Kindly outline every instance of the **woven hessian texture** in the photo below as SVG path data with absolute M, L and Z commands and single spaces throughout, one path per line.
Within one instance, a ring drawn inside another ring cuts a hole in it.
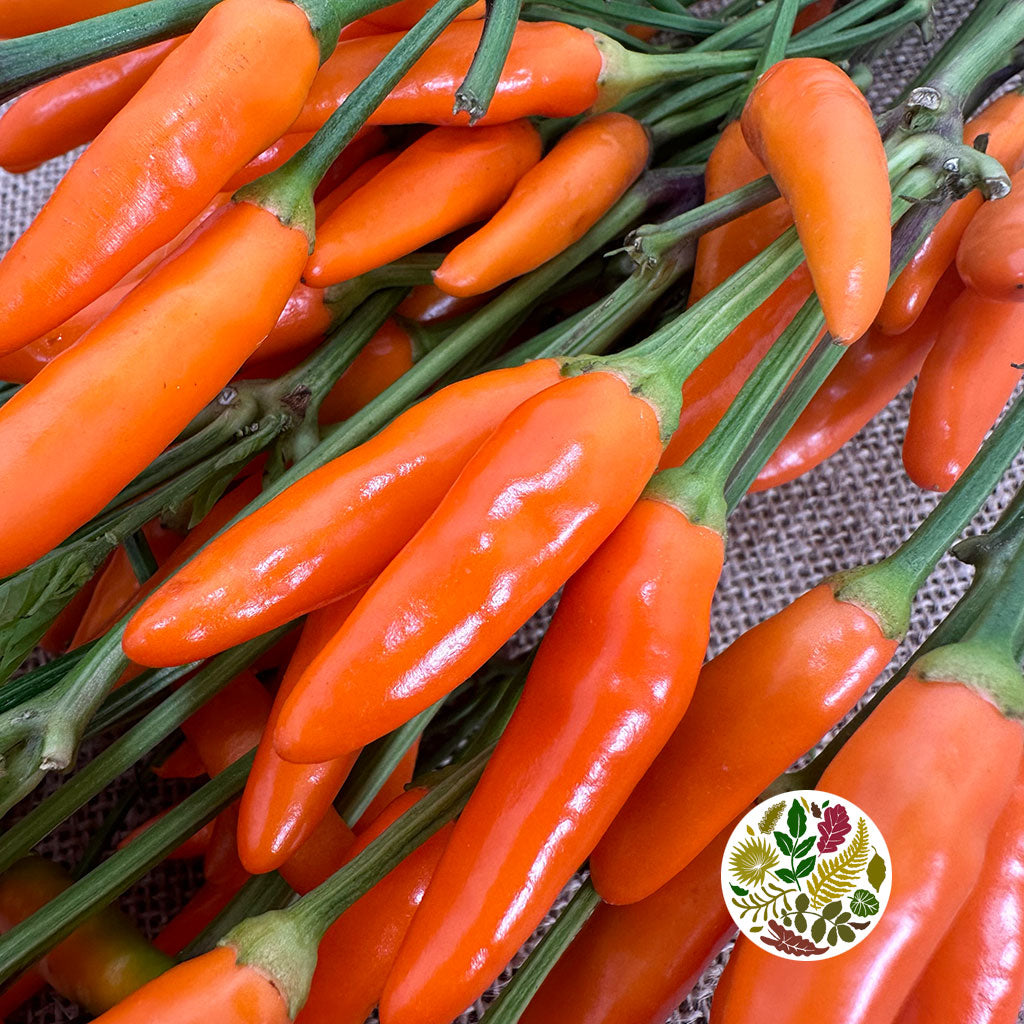
M 936 496 L 916 490 L 903 471 L 900 455 L 910 396 L 905 392 L 831 460 L 808 475 L 776 491 L 749 497 L 730 521 L 728 561 L 715 602 L 711 642 L 712 654 L 831 573 L 882 557 L 906 537 L 936 501 Z M 927 44 L 912 30 L 873 65 L 875 81 L 870 94 L 875 109 L 883 109 L 972 6 L 962 0 L 937 0 L 933 41 Z M 167 863 L 148 875 L 120 901 L 122 906 L 150 936 L 182 905 L 201 880 L 198 870 L 188 863 Z M 21 177 L 0 172 L 0 250 L 6 251 L 44 201 L 71 160 L 62 158 Z M 928 634 L 962 594 L 970 572 L 948 557 L 940 564 L 918 596 L 911 633 L 892 664 L 897 665 Z M 90 834 L 100 825 L 135 776 L 128 775 L 41 845 L 44 853 L 70 865 L 78 859 Z M 74 1006 L 47 992 L 8 1020 L 14 1024 L 54 1024 L 87 1019 Z M 670 1024 L 697 1024 L 707 1021 L 714 985 L 728 955 L 728 950 L 709 969 L 672 1020 Z M 148 777 L 139 808 L 126 822 L 126 830 L 183 794 L 182 783 L 170 785 Z M 970 531 L 987 529 L 1024 479 L 1024 459 L 1019 458 Z M 493 990 L 459 1020 L 463 1024 L 474 1022 L 511 972 L 506 971 Z M 514 961 L 517 966 L 550 922 L 550 917 Z M 539 635 L 542 619 L 525 626 L 523 640 Z M 560 906 L 580 883 L 575 879 L 559 902 Z

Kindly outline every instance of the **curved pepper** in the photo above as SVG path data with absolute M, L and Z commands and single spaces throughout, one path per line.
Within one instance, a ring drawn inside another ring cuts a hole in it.
M 768 169 L 791 209 L 830 334 L 839 342 L 850 342 L 864 334 L 877 314 L 887 290 L 890 264 L 890 190 L 885 150 L 868 103 L 853 81 L 832 62 L 815 58 L 796 58 L 780 61 L 762 75 L 748 98 L 740 121 L 750 148 Z
M 12 38 L 41 32 L 136 5 L 142 0 L 6 0 L 0 7 L 0 38 Z
M 76 314 L 197 216 L 232 175 L 286 131 L 298 113 L 319 63 L 319 49 L 306 13 L 288 0 L 222 0 L 154 73 L 69 170 L 41 212 L 0 263 L 0 353 L 15 350 Z
M 367 14 L 363 20 L 379 26 L 395 29 L 410 29 L 433 6 L 434 0 L 398 0 L 400 1 Z M 471 21 L 483 19 L 485 11 L 485 0 L 479 0 L 457 16 L 456 21 Z
M 725 543 L 717 531 L 697 525 L 652 490 L 638 502 L 610 536 L 569 581 L 530 670 L 524 692 L 457 824 L 405 941 L 381 1003 L 384 1019 L 411 1024 L 445 1024 L 479 997 L 541 921 L 562 888 L 588 855 L 677 724 L 689 701 L 707 646 L 711 600 L 721 571 Z
M 475 451 L 516 406 L 561 378 L 556 360 L 539 360 L 514 369 L 500 370 L 451 385 L 414 406 L 369 441 L 300 480 L 216 540 L 146 602 L 127 625 L 123 646 L 129 658 L 146 663 L 177 664 L 219 652 L 342 596 L 372 580 L 427 519 Z
M 817 586 L 745 634 L 704 666 L 686 715 L 597 846 L 590 860 L 594 886 L 608 903 L 628 903 L 643 899 L 685 867 L 723 827 L 850 710 L 893 655 L 898 641 L 885 636 L 876 618 L 855 604 L 838 599 L 830 582 Z M 766 736 L 763 722 L 772 719 L 773 729 Z
M 956 265 L 961 278 L 970 289 L 988 298 L 1005 301 L 1024 302 L 1024 170 L 1018 170 L 1011 176 L 1011 191 L 1007 197 L 984 203 L 971 220 L 964 232 L 957 250 Z

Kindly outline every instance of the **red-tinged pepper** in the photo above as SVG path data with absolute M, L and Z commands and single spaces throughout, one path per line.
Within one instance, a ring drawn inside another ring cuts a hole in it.
M 210 216 L 180 251 L 145 278 L 111 313 L 0 408 L 0 519 L 0 574 L 14 573 L 54 547 L 99 511 L 161 452 L 220 390 L 271 329 L 299 277 L 309 244 L 304 231 L 284 226 L 272 212 L 247 202 L 232 203 Z M 124 368 L 132 367 L 131 388 L 124 385 Z
M 106 291 L 151 252 L 169 240 L 198 215 L 231 176 L 287 130 L 300 109 L 319 63 L 321 53 L 307 15 L 298 4 L 279 0 L 222 0 L 153 74 L 70 169 L 36 219 L 0 262 L 0 353 L 18 349 L 64 321 Z M 262 244 L 251 238 L 253 252 Z
M 301 674 L 326 642 L 340 627 L 362 594 L 358 591 L 310 614 L 304 626 L 298 645 L 283 677 L 270 714 L 260 736 L 256 756 L 241 800 L 238 831 L 238 849 L 242 864 L 254 875 L 277 869 L 305 841 L 328 812 L 358 753 L 358 749 L 329 762 L 298 765 L 282 760 L 273 749 L 272 736 L 282 706 Z
M 228 180 L 223 187 L 223 191 L 233 192 L 254 181 L 261 176 L 279 168 L 313 138 L 313 132 L 291 133 L 283 135 L 251 160 Z
M 388 147 L 390 140 L 385 130 L 375 127 L 363 127 L 333 161 L 314 191 L 314 200 L 318 203 L 363 165 L 367 161 Z
M 889 289 L 878 315 L 878 325 L 885 334 L 898 334 L 908 329 L 924 309 L 933 289 L 954 260 L 959 243 L 968 225 L 983 203 L 983 197 L 976 191 L 954 203 L 946 212 Z M 980 137 L 987 137 L 986 152 L 1005 166 L 1013 165 L 1024 146 L 1024 94 L 1013 92 L 998 98 L 965 126 L 963 139 L 970 146 Z
M 405 941 L 382 1000 L 382 1017 L 408 1024 L 444 1024 L 478 998 L 535 929 L 563 887 L 587 856 L 672 732 L 689 703 L 707 646 L 711 601 L 722 567 L 725 541 L 718 531 L 695 524 L 674 504 L 669 486 L 656 480 L 613 533 L 569 581 L 530 671 L 522 696 L 455 829 Z
M 925 656 L 854 734 L 823 774 L 819 786 L 859 805 L 885 836 L 891 860 L 889 900 L 870 935 L 842 955 L 810 965 L 776 957 L 744 938 L 739 941 L 713 1005 L 713 1024 L 748 1024 L 768 1020 L 782 1024 L 860 1024 L 893 1019 L 965 901 L 981 870 L 987 841 L 1013 787 L 1021 757 L 1021 678 L 1016 663 L 982 666 L 962 652 L 963 644 L 936 650 Z M 1009 686 L 1000 693 L 985 692 L 991 684 Z
M 406 792 L 406 788 L 413 778 L 421 739 L 417 737 L 407 750 L 354 826 L 354 830 L 360 839 L 378 820 L 385 811 Z
M 222 946 L 177 966 L 141 988 L 96 1020 L 104 1024 L 207 1024 L 213 1018 L 220 1024 L 290 1024 L 291 1019 L 283 997 L 263 973 L 238 961 L 236 949 Z
M 31 968 L 6 985 L 0 995 L 0 1020 L 5 1021 L 21 1007 L 40 992 L 47 985 L 44 979 L 37 969 Z
M 153 768 L 154 774 L 161 778 L 168 779 L 178 779 L 195 778 L 205 774 L 205 768 L 194 746 L 187 740 L 183 740 L 181 744 L 160 764 Z
M 167 859 L 190 859 L 206 856 L 215 828 L 215 819 L 187 838 L 167 856 Z M 119 841 L 117 848 L 122 849 L 130 844 L 139 836 L 146 832 L 170 812 L 165 809 L 135 828 Z M 199 774 L 203 774 L 206 769 L 202 769 Z
M 392 29 L 404 29 L 411 28 L 433 4 L 433 0 L 400 0 L 400 1 L 370 13 L 363 19 L 367 22 Z M 483 19 L 485 11 L 485 0 L 479 0 L 457 16 L 457 21 L 473 21 Z
M 987 299 L 966 288 L 950 307 L 940 333 L 923 364 L 913 396 L 903 448 L 903 462 L 909 476 L 919 487 L 939 491 L 948 491 L 978 451 L 983 440 L 1019 382 L 1022 371 L 1019 365 L 1024 357 L 1024 304 Z
M 317 964 L 308 999 L 296 1019 L 296 1024 L 363 1024 L 379 1000 L 401 944 L 452 831 L 450 823 L 430 837 L 352 906 L 330 927 L 319 946 Z M 412 790 L 390 801 L 359 837 L 349 852 L 350 859 L 361 852 L 424 794 L 424 790 Z
M 221 812 L 214 821 L 214 826 L 204 859 L 203 872 L 206 882 L 236 891 L 250 876 L 239 858 L 236 839 L 239 813 L 239 801 L 236 800 Z
M 542 359 L 514 369 L 497 371 L 454 384 L 414 406 L 371 440 L 303 478 L 221 536 L 143 604 L 126 629 L 123 645 L 128 657 L 145 662 L 175 664 L 194 659 L 198 651 L 216 653 L 339 598 L 372 580 L 423 524 L 477 449 L 515 407 L 560 379 L 558 362 Z
M 792 32 L 794 35 L 815 24 L 832 12 L 835 6 L 836 0 L 816 0 L 799 11 L 794 21 Z
M 12 173 L 26 172 L 51 159 L 91 141 L 141 88 L 163 61 L 181 42 L 182 37 L 157 43 L 104 60 L 56 78 L 25 93 L 8 108 L 0 119 L 0 166 Z
M 1016 1024 L 1024 995 L 1024 790 L 1024 773 L 1019 773 L 1012 793 L 992 831 L 980 875 L 971 893 L 896 1018 L 894 1024 L 926 1024 L 945 1019 L 974 1024 Z
M 463 297 L 484 293 L 541 265 L 579 239 L 614 204 L 643 171 L 650 153 L 650 141 L 644 128 L 636 119 L 621 113 L 605 113 L 586 120 L 565 134 L 545 157 L 520 178 L 506 201 L 486 224 L 452 249 L 434 275 L 434 283 L 448 294 Z
M 1011 191 L 1007 197 L 984 203 L 971 220 L 964 232 L 957 250 L 956 265 L 961 278 L 970 289 L 988 298 L 1004 301 L 1024 301 L 1024 205 L 1021 198 L 1024 193 L 1024 170 L 1018 170 L 1011 176 Z
M 755 368 L 776 341 L 811 294 L 812 288 L 806 265 L 802 265 L 716 347 L 712 353 L 687 377 L 682 388 L 683 404 L 679 425 L 666 447 L 661 463 L 662 468 L 681 465 L 710 434 Z
M 818 465 L 837 451 L 903 390 L 920 370 L 941 329 L 952 303 L 963 289 L 955 270 L 950 270 L 935 290 L 923 315 L 904 334 L 894 337 L 882 334 L 876 326 L 847 351 L 808 405 L 760 473 L 750 490 L 756 492 L 791 481 Z
M 176 957 L 191 943 L 220 915 L 237 893 L 241 886 L 241 881 L 236 885 L 220 885 L 205 882 L 184 906 L 161 930 L 153 942 L 156 948 L 169 956 Z
M 319 423 L 324 424 L 338 423 L 352 416 L 398 379 L 413 366 L 419 353 L 415 335 L 392 317 L 384 323 L 362 350 L 321 403 L 319 411 Z
M 311 892 L 329 878 L 348 861 L 355 837 L 352 831 L 331 807 L 326 812 L 303 842 L 280 866 L 278 870 L 294 891 L 300 894 Z
M 721 893 L 721 863 L 731 826 L 718 836 L 689 866 L 645 900 L 623 908 L 601 903 L 554 967 L 522 1015 L 522 1024 L 662 1024 L 676 1009 L 735 930 Z
M 523 174 L 538 162 L 541 154 L 540 135 L 530 122 L 522 120 L 484 128 L 437 128 L 416 140 L 318 224 L 315 246 L 305 270 L 304 281 L 322 287 L 350 279 L 407 254 L 463 226 L 485 218 L 501 206 Z
M 6 0 L 0 8 L 0 38 L 11 38 L 34 34 L 136 5 L 142 0 Z
M 441 291 L 435 284 L 415 286 L 397 308 L 396 312 L 404 318 L 423 324 L 431 324 L 445 321 L 472 312 L 493 296 L 480 295 L 463 298 L 456 297 Z
M 322 224 L 347 199 L 366 184 L 380 171 L 395 159 L 397 152 L 384 152 L 373 156 L 357 168 L 330 192 L 316 203 L 316 215 L 317 225 Z
M 759 253 L 793 224 L 792 216 L 784 199 L 778 199 L 701 235 L 698 241 L 692 282 L 688 302 L 692 305 Z M 744 137 L 739 121 L 734 121 L 725 126 L 709 158 L 705 170 L 705 202 L 711 202 L 766 175 L 766 168 L 751 151 Z
M 325 289 L 315 288 L 299 282 L 288 299 L 276 323 L 254 354 L 253 361 L 261 363 L 281 355 L 300 352 L 312 342 L 320 341 L 334 324 L 335 319 Z
M 298 760 L 322 759 L 377 739 L 435 702 L 478 668 L 584 563 L 624 517 L 656 467 L 662 448 L 660 417 L 645 394 L 617 372 L 598 369 L 567 378 L 516 408 L 475 454 L 424 525 L 380 574 L 344 625 L 306 671 L 282 709 L 274 744 L 283 757 Z
M 170 961 L 142 937 L 125 915 L 114 907 L 108 907 L 94 915 L 50 951 L 36 967 L 42 977 L 59 992 L 93 1014 L 102 1013 L 169 968 Z M 5 931 L 24 920 L 73 884 L 71 878 L 58 866 L 40 857 L 32 856 L 19 861 L 0 877 L 0 929 Z
M 797 58 L 780 61 L 761 76 L 746 103 L 740 122 L 749 147 L 770 172 L 791 209 L 830 334 L 839 342 L 852 342 L 866 331 L 877 314 L 887 290 L 890 262 L 890 190 L 886 152 L 868 103 L 853 81 L 835 64 L 816 58 Z

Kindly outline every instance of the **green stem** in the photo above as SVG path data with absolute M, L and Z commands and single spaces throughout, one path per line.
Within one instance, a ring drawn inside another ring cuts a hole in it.
M 107 696 L 84 732 L 83 739 L 88 739 L 101 734 L 108 729 L 138 718 L 140 712 L 153 702 L 155 698 L 202 665 L 201 660 L 172 668 L 148 669 Z
M 638 116 L 648 125 L 655 126 L 659 120 L 683 113 L 709 99 L 720 97 L 724 94 L 731 94 L 733 90 L 745 84 L 748 80 L 748 74 L 741 72 L 711 76 L 702 81 L 691 84 L 682 89 L 665 94 L 660 91 L 656 94 L 654 102 L 641 111 L 637 111 Z
M 0 714 L 47 690 L 61 679 L 85 657 L 97 641 L 93 641 L 88 644 L 64 654 L 47 663 L 3 684 L 0 688 Z
M 588 879 L 577 891 L 554 923 L 487 1010 L 482 1019 L 483 1024 L 516 1024 L 533 996 L 600 902 L 600 897 Z
M 778 0 L 778 8 L 762 53 L 751 75 L 748 87 L 734 108 L 730 120 L 740 116 L 747 97 L 762 74 L 785 57 L 792 38 L 793 26 L 800 6 L 798 0 Z
M 140 584 L 144 583 L 155 574 L 159 567 L 144 533 L 140 530 L 128 535 L 123 542 L 124 548 L 135 577 Z
M 468 112 L 471 126 L 486 114 L 509 53 L 521 10 L 522 0 L 486 0 L 486 18 L 480 42 L 464 79 L 455 94 L 454 113 Z
M 125 848 L 114 853 L 102 864 L 29 917 L 0 936 L 0 985 L 38 960 L 100 908 L 109 904 L 161 861 L 180 844 L 183 836 L 194 834 L 234 800 L 241 791 L 254 758 L 252 752 L 241 758 L 171 810 Z
M 276 642 L 285 631 L 283 627 L 219 656 L 172 694 L 135 726 L 107 746 L 103 751 L 22 819 L 7 829 L 0 839 L 0 874 L 77 810 L 101 791 L 155 745 L 175 731 L 185 720 L 234 679 L 238 673 Z
M 669 30 L 695 37 L 711 36 L 725 27 L 724 22 L 683 13 L 675 13 L 644 5 L 631 3 L 620 0 L 561 0 L 558 5 L 631 24 L 640 24 Z

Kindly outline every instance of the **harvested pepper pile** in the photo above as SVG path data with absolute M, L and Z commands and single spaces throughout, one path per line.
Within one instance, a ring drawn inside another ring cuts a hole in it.
M 16 174 L 89 143 L 0 265 L 0 810 L 0 1012 L 11 1018 L 46 985 L 104 1021 L 331 1021 L 448 1024 L 486 993 L 582 868 L 584 880 L 482 1020 L 664 1022 L 733 933 L 718 875 L 732 823 L 762 797 L 817 786 L 863 806 L 887 837 L 895 882 L 885 915 L 864 943 L 827 962 L 788 963 L 741 938 L 713 1001 L 712 1022 L 1015 1021 L 1024 993 L 1021 945 L 1024 497 L 1011 498 L 988 533 L 959 540 L 1022 449 L 1021 352 L 1024 95 L 1012 88 L 1024 39 L 1024 0 L 982 0 L 888 111 L 871 112 L 865 62 L 929 21 L 926 0 L 733 4 L 700 17 L 680 3 L 313 0 L 151 0 L 139 3 L 0 3 L 0 97 L 16 98 L 0 118 L 0 165 Z M 748 493 L 785 485 L 829 460 L 916 377 L 901 462 L 912 483 L 943 497 L 870 564 L 839 556 L 837 569 L 706 661 L 714 594 L 730 555 L 726 520 Z M 73 866 L 31 852 L 125 775 L 193 780 L 136 828 L 130 789 Z M 145 934 L 113 904 L 168 859 L 201 866 L 202 886 L 158 934 Z M 967 594 L 893 675 L 927 577 L 950 550 L 975 571 Z M 810 762 L 791 768 L 858 705 L 883 673 L 888 680 Z M 511 648 L 511 637 L 557 594 L 551 623 Z

